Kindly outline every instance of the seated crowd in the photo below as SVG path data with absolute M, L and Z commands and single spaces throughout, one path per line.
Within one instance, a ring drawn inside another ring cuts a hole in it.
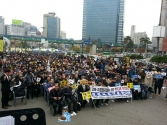
M 128 68 L 124 60 L 116 63 L 112 60 L 108 59 L 103 59 L 95 60 L 89 57 L 84 57 L 82 56 L 78 57 L 72 56 L 70 57 L 62 55 L 46 54 L 20 53 L 12 53 L 10 57 L 6 57 L 4 63 L 4 73 L 9 72 L 9 77 L 11 86 L 15 84 L 24 86 L 27 91 L 27 99 L 33 98 L 35 97 L 44 96 L 48 103 L 53 106 L 54 111 L 53 115 L 61 114 L 63 106 L 68 106 L 69 113 L 78 113 L 90 100 L 83 100 L 82 93 L 90 91 L 90 86 L 101 86 L 105 87 L 126 86 L 130 81 L 134 85 L 140 85 L 140 90 L 137 90 L 131 87 L 132 91 L 133 99 L 137 100 L 140 99 L 146 99 L 148 98 L 147 94 L 152 91 L 156 94 L 158 88 L 158 94 L 161 95 L 161 89 L 163 85 L 163 81 L 166 77 L 166 66 L 160 66 L 155 69 L 151 65 L 147 66 L 140 63 L 131 63 Z M 91 108 L 99 107 L 104 105 L 108 105 L 110 99 L 95 99 L 91 101 Z M 128 98 L 126 99 L 111 99 L 112 102 L 119 101 L 125 101 L 128 103 L 130 99 Z M 154 78 L 154 74 L 160 74 L 164 77 L 158 79 Z M 1 76 L 1 82 L 3 79 Z

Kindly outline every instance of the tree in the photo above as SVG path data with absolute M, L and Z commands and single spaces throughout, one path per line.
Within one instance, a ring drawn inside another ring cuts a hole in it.
M 124 39 L 125 49 L 125 51 L 129 51 L 133 49 L 134 48 L 134 44 L 130 36 L 126 36 Z
M 147 44 L 151 44 L 151 42 L 149 38 L 147 37 L 145 38 L 141 38 L 140 41 L 140 45 L 141 43 L 144 47 L 145 49 L 146 45 Z
M 89 52 L 90 50 L 90 46 L 86 45 L 83 49 L 85 52 Z
M 147 37 L 143 38 L 141 38 L 140 41 L 140 43 L 145 50 L 146 53 L 147 51 L 147 44 L 151 44 L 151 42 L 149 38 Z

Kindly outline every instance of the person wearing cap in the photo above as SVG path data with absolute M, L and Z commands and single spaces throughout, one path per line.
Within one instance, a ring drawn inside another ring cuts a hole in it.
M 8 104 L 10 91 L 10 79 L 9 74 L 10 76 L 10 70 L 9 69 L 5 69 L 4 73 L 1 77 L 1 81 L 2 87 L 1 86 L 2 98 L 2 108 L 5 109 L 6 109 L 10 106 L 12 106 Z

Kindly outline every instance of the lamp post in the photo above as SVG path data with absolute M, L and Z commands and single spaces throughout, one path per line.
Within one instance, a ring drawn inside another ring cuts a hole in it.
M 114 47 L 113 43 L 111 45 L 111 49 L 110 54 L 111 56 L 112 47 Z

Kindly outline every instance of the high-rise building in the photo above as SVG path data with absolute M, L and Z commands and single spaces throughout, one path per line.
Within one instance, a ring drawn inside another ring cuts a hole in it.
M 60 38 L 60 18 L 59 17 L 55 17 L 55 13 L 47 13 L 49 14 L 44 14 L 43 17 L 43 35 L 44 37 L 53 38 Z
M 0 34 L 5 34 L 5 20 L 1 15 L 0 18 Z
M 167 36 L 167 0 L 160 0 L 162 1 L 161 6 L 160 21 L 159 22 L 161 26 L 165 26 L 166 27 L 165 36 L 166 38 Z M 162 38 L 160 38 L 159 41 L 159 50 L 158 51 L 160 52 L 165 51 L 167 51 L 167 47 L 165 43 L 163 43 L 164 39 Z M 166 50 L 165 49 L 166 47 Z
M 66 33 L 63 31 L 61 31 L 60 34 L 60 38 L 62 39 L 66 39 Z
M 131 32 L 130 36 L 132 40 L 133 41 L 134 41 L 135 33 L 136 27 L 137 26 L 133 25 L 131 27 Z
M 146 32 L 137 32 L 139 33 L 135 33 L 134 36 L 133 40 L 134 44 L 135 44 L 139 45 L 141 41 L 139 40 L 142 38 L 147 38 L 147 36 Z
M 117 43 L 121 43 L 123 41 L 123 37 L 124 19 L 124 0 L 84 0 L 83 17 L 82 37 L 84 39 L 98 40 L 99 39 L 103 42 Z

